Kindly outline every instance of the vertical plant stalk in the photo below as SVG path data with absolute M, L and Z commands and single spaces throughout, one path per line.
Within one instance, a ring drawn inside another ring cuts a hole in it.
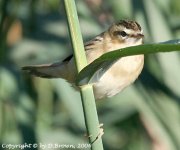
M 89 137 L 89 142 L 92 143 L 91 150 L 103 150 L 103 147 L 101 138 L 100 138 L 94 142 L 94 141 L 97 137 L 99 133 L 99 123 L 98 118 L 95 101 L 93 92 L 92 87 L 91 85 L 87 85 L 80 87 L 81 89 L 81 96 L 83 108 L 85 123 Z M 87 65 L 86 55 L 85 54 L 83 42 L 81 33 L 79 23 L 78 17 L 74 0 L 64 0 L 64 3 L 68 21 L 68 25 L 70 33 L 72 43 L 74 51 L 74 55 L 78 73 Z

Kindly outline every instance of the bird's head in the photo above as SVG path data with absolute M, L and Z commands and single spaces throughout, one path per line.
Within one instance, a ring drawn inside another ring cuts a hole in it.
M 142 44 L 144 36 L 143 33 L 143 31 L 140 25 L 135 21 L 120 20 L 120 21 L 112 25 L 109 29 L 109 33 L 111 37 L 112 40 L 117 43 L 125 44 L 125 47 L 130 46 Z

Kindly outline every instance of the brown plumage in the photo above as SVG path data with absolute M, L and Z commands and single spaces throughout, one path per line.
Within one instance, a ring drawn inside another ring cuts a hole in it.
M 103 54 L 110 51 L 136 45 L 142 44 L 143 40 L 143 36 L 142 30 L 140 26 L 137 22 L 133 21 L 122 20 L 117 23 L 110 26 L 108 30 L 95 37 L 95 38 L 86 43 L 85 44 L 86 55 L 88 63 L 90 63 L 96 59 Z M 116 63 L 112 65 L 110 69 L 100 78 L 98 82 L 93 85 L 94 92 L 96 99 L 100 99 L 106 97 L 110 97 L 118 93 L 130 84 L 137 78 L 141 71 L 143 67 L 144 61 L 144 55 L 137 55 L 135 56 L 130 56 L 119 59 Z M 74 83 L 77 74 L 74 60 L 73 56 L 69 56 L 62 62 L 44 65 L 26 66 L 22 68 L 24 70 L 33 75 L 45 78 L 62 78 L 66 80 L 71 83 Z

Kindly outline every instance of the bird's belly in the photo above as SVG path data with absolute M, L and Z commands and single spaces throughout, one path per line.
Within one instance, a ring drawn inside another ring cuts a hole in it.
M 130 84 L 135 81 L 136 78 L 138 77 L 142 70 L 144 62 L 144 56 L 142 55 L 138 55 L 136 56 L 130 56 L 122 58 L 115 63 L 100 79 L 99 82 L 95 83 L 93 86 L 95 97 L 97 99 L 101 99 L 106 97 L 110 97 L 115 95 L 118 93 Z

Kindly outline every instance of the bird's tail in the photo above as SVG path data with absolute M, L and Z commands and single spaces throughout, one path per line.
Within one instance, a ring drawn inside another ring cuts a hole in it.
M 23 70 L 31 74 L 32 75 L 39 77 L 46 78 L 66 78 L 67 72 L 67 64 L 66 62 L 62 63 L 58 63 L 60 62 L 51 64 L 38 65 L 26 66 L 22 67 L 22 71 Z

